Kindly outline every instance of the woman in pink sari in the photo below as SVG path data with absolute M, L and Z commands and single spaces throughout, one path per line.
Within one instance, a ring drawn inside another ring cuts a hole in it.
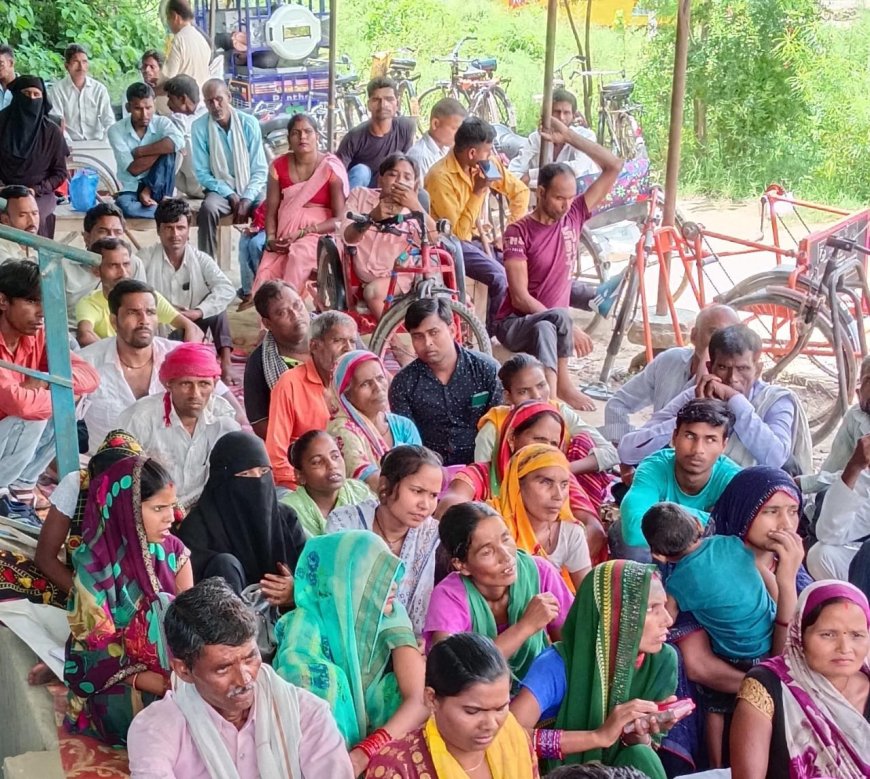
M 316 125 L 307 114 L 297 114 L 288 125 L 289 153 L 276 159 L 270 167 L 267 189 L 266 210 L 266 248 L 254 282 L 254 291 L 268 279 L 281 279 L 291 284 L 303 295 L 306 283 L 316 268 L 318 236 L 335 232 L 341 222 L 349 189 L 346 171 L 338 158 L 332 154 L 323 154 L 318 150 Z

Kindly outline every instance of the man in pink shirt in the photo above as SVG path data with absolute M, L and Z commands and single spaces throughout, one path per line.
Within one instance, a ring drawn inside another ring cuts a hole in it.
M 552 398 L 557 397 L 579 410 L 593 410 L 592 402 L 572 384 L 567 362 L 575 348 L 580 355 L 589 354 L 593 341 L 571 320 L 570 307 L 590 310 L 597 295 L 598 312 L 605 316 L 613 302 L 607 298 L 618 288 L 618 277 L 596 288 L 571 280 L 581 229 L 593 210 L 614 186 L 624 162 L 603 147 L 572 130 L 553 116 L 549 128 L 541 131 L 542 137 L 555 145 L 568 144 L 590 158 L 601 170 L 599 177 L 578 197 L 575 171 L 565 163 L 550 163 L 541 168 L 538 175 L 537 202 L 534 212 L 507 226 L 504 236 L 504 261 L 508 284 L 508 293 L 495 317 L 495 335 L 504 346 L 512 351 L 531 353 L 545 365 Z
M 50 423 L 52 412 L 51 392 L 47 383 L 7 368 L 0 368 L 0 515 L 40 524 L 32 508 L 34 488 L 37 480 L 54 456 L 54 429 Z M 33 370 L 48 371 L 42 308 L 39 266 L 28 260 L 11 260 L 0 265 L 0 359 Z M 71 355 L 74 393 L 77 397 L 93 392 L 99 386 L 99 376 L 94 368 L 75 355 Z
M 268 664 L 263 664 L 257 644 L 257 617 L 220 577 L 206 579 L 178 596 L 165 613 L 164 628 L 176 679 L 174 689 L 139 713 L 128 731 L 129 765 L 132 779 L 208 779 L 231 776 L 247 779 L 263 777 L 293 777 L 297 779 L 352 779 L 353 771 L 345 744 L 326 701 L 281 679 Z

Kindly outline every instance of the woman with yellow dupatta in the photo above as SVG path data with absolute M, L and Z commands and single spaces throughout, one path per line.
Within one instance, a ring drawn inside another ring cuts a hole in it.
M 506 779 L 538 779 L 539 773 L 527 734 L 509 712 L 510 692 L 510 673 L 504 658 L 490 639 L 475 633 L 454 634 L 434 647 L 427 658 L 425 700 L 432 714 L 424 727 L 390 743 L 371 759 L 366 775 L 367 779 Z
M 570 508 L 568 494 L 571 475 L 567 458 L 558 448 L 545 444 L 532 444 L 521 449 L 512 456 L 498 494 L 489 503 L 501 514 L 519 548 L 533 555 L 547 559 L 560 571 L 571 592 L 575 592 L 592 565 L 584 526 L 575 520 Z

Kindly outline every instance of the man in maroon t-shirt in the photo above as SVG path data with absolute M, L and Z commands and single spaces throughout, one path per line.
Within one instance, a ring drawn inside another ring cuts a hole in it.
M 573 325 L 569 307 L 589 309 L 593 298 L 613 293 L 617 285 L 606 282 L 598 288 L 572 281 L 571 274 L 581 230 L 592 209 L 604 198 L 613 186 L 622 168 L 623 161 L 603 147 L 583 137 L 552 117 L 549 130 L 542 130 L 542 136 L 555 145 L 568 144 L 585 154 L 601 168 L 601 173 L 582 196 L 577 197 L 577 185 L 574 171 L 563 163 L 551 163 L 541 168 L 538 176 L 537 205 L 532 213 L 508 226 L 504 235 L 504 260 L 509 292 L 496 316 L 495 335 L 507 349 L 534 354 L 545 366 L 552 395 L 581 410 L 592 410 L 594 406 L 589 398 L 575 387 L 571 381 L 567 363 L 575 348 L 583 356 L 592 350 L 592 341 L 581 329 Z

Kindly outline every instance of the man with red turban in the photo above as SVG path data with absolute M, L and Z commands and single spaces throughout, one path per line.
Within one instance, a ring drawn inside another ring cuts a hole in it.
M 204 344 L 184 343 L 168 354 L 160 367 L 159 378 L 166 389 L 165 393 L 141 398 L 120 416 L 118 426 L 128 431 L 140 442 L 147 453 L 165 465 L 173 477 L 180 505 L 185 512 L 198 498 L 207 480 L 209 457 L 215 442 L 226 433 L 240 429 L 232 407 L 225 399 L 214 394 L 215 385 L 222 372 L 213 348 Z

